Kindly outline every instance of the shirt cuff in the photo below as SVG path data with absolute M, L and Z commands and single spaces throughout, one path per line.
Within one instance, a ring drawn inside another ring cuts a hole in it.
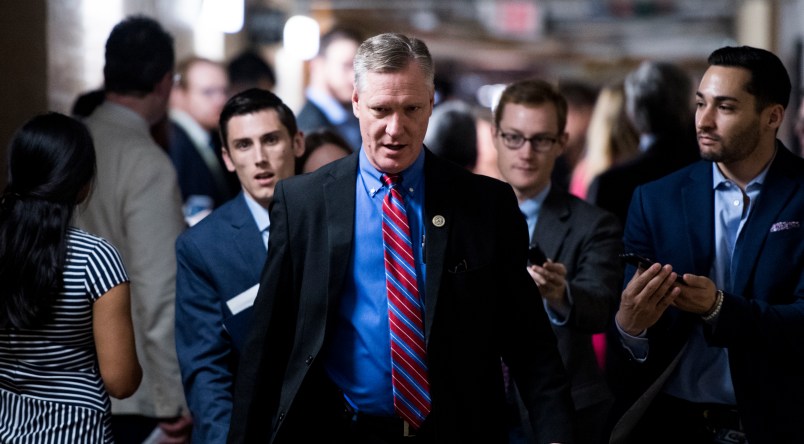
M 546 299 L 542 299 L 546 312 L 551 323 L 556 326 L 562 326 L 567 325 L 573 305 L 573 300 L 571 296 L 569 282 L 565 287 L 565 297 L 560 304 L 558 308 L 554 308 L 548 304 Z
M 644 362 L 647 358 L 649 347 L 649 342 L 646 330 L 644 330 L 637 336 L 630 335 L 623 330 L 615 317 L 615 324 L 620 336 L 620 341 L 624 348 L 628 351 L 632 358 L 638 362 Z

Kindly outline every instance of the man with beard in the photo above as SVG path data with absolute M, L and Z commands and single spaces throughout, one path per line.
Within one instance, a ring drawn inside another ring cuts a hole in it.
M 695 443 L 747 442 L 800 442 L 804 437 L 804 387 L 799 380 L 804 370 L 804 346 L 800 339 L 804 333 L 804 243 L 800 225 L 804 212 L 804 161 L 789 152 L 776 137 L 790 96 L 790 79 L 780 59 L 766 50 L 747 47 L 724 47 L 713 52 L 697 92 L 695 121 L 700 154 L 703 160 L 655 182 L 636 188 L 629 211 L 624 238 L 625 250 L 647 257 L 628 269 L 612 343 L 609 347 L 615 358 L 607 361 L 624 414 L 616 425 L 610 442 Z

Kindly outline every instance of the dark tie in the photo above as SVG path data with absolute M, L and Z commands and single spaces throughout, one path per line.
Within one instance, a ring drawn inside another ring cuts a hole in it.
M 403 198 L 397 188 L 402 178 L 398 175 L 383 175 L 382 180 L 389 190 L 383 202 L 382 226 L 391 342 L 392 368 L 392 376 L 395 412 L 415 429 L 419 428 L 430 411 L 430 398 L 423 325 L 422 304 L 417 286 L 417 280 L 409 225 Z

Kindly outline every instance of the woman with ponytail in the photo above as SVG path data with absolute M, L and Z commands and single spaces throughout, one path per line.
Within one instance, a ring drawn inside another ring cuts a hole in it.
M 51 113 L 34 117 L 19 129 L 10 143 L 8 184 L 0 199 L 0 443 L 41 442 L 112 443 L 110 397 L 126 398 L 135 392 L 143 375 L 136 354 L 130 307 L 128 278 L 117 250 L 105 240 L 72 227 L 71 220 L 76 207 L 89 195 L 95 171 L 95 152 L 90 134 L 80 122 L 61 114 Z

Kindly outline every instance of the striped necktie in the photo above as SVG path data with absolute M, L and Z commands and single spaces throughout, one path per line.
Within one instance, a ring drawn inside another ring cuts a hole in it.
M 418 291 L 410 231 L 404 200 L 397 187 L 401 181 L 400 175 L 383 175 L 381 179 L 389 190 L 383 202 L 382 226 L 391 342 L 392 376 L 395 412 L 415 429 L 419 428 L 430 411 L 430 398 L 424 336 L 423 305 Z

